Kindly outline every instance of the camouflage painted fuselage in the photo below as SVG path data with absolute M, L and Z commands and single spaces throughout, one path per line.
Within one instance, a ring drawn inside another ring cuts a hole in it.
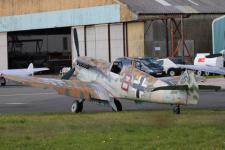
M 177 90 L 151 91 L 155 88 L 163 86 L 168 86 L 168 84 L 154 77 L 139 70 L 132 66 L 127 66 L 123 67 L 122 71 L 118 74 L 111 72 L 111 64 L 104 61 L 99 61 L 87 57 L 83 57 L 78 59 L 78 61 L 87 63 L 93 67 L 85 68 L 80 65 L 76 65 L 76 75 L 77 79 L 82 81 L 89 82 L 95 82 L 102 86 L 102 87 L 108 91 L 110 97 L 117 98 L 123 98 L 131 100 L 138 102 L 150 102 L 157 103 L 180 104 L 196 104 L 198 101 L 198 93 L 192 93 L 188 91 L 181 90 Z M 196 91 L 191 91 L 194 92 Z
M 181 75 L 179 82 L 178 80 L 178 85 L 185 85 L 185 89 L 178 89 L 184 86 L 175 86 L 175 88 L 162 81 L 139 70 L 132 66 L 126 66 L 117 74 L 111 71 L 111 64 L 101 60 L 98 60 L 86 57 L 81 57 L 77 60 L 76 71 L 76 80 L 66 80 L 47 78 L 29 77 L 6 75 L 4 77 L 11 80 L 35 87 L 47 89 L 52 89 L 56 90 L 59 94 L 73 97 L 77 98 L 81 101 L 87 100 L 88 101 L 94 101 L 102 103 L 109 103 L 115 110 L 115 102 L 114 98 L 119 99 L 127 99 L 132 100 L 138 102 L 151 102 L 155 103 L 176 104 L 197 104 L 199 98 L 198 91 L 198 86 L 196 82 L 194 74 L 186 72 Z

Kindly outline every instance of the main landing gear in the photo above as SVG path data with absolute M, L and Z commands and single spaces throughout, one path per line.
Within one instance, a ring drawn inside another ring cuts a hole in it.
M 0 80 L 1 86 L 5 86 L 6 85 L 6 81 L 4 77 L 0 77 Z
M 83 108 L 83 101 L 84 103 L 83 99 L 82 101 L 75 100 L 72 105 L 71 108 L 71 112 L 73 113 L 77 113 L 82 112 Z
M 173 108 L 173 112 L 177 114 L 180 114 L 180 105 L 178 104 Z
M 117 112 L 122 111 L 122 105 L 119 100 L 115 99 L 114 98 L 114 103 L 116 107 L 116 108 L 115 110 L 112 106 L 113 111 Z
M 78 101 L 80 100 L 75 100 L 72 104 L 71 108 L 71 112 L 74 113 L 78 113 L 82 112 L 83 108 L 83 102 L 86 100 L 82 100 Z M 119 100 L 115 99 L 113 100 L 109 103 L 111 106 L 113 110 L 113 111 L 117 112 L 122 111 L 122 106 Z

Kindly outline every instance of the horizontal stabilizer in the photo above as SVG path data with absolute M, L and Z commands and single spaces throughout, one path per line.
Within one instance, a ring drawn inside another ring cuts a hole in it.
M 162 90 L 188 90 L 188 88 L 189 90 L 188 85 L 176 85 L 172 86 L 164 86 L 158 87 L 153 89 L 152 92 Z
M 176 85 L 172 86 L 164 86 L 158 87 L 153 89 L 152 92 L 162 90 L 181 90 L 186 91 L 184 90 L 189 90 L 189 89 L 188 85 Z M 221 87 L 220 86 L 206 85 L 199 85 L 198 88 L 199 86 L 199 90 L 213 90 L 217 91 L 221 90 Z
M 199 85 L 199 90 L 213 90 L 217 91 L 221 90 L 221 87 L 220 86 L 206 85 Z

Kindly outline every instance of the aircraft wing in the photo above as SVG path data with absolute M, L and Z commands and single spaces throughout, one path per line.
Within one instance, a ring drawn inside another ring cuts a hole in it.
M 11 69 L 7 70 L 0 70 L 0 74 L 5 75 L 14 75 L 27 76 L 31 74 L 31 73 L 26 70 L 28 69 Z
M 193 65 L 179 65 L 181 64 L 177 65 L 178 67 L 186 69 L 195 70 L 207 72 L 212 73 L 218 74 L 225 75 L 225 68 L 223 67 L 208 66 Z
M 41 68 L 34 68 L 32 62 L 28 67 L 27 69 L 12 69 L 4 70 L 0 70 L 0 76 L 1 74 L 6 75 L 14 75 L 25 76 L 32 75 L 34 73 L 44 71 L 49 70 L 49 68 L 43 68 L 45 67 Z
M 33 68 L 33 72 L 35 73 L 36 72 L 46 71 L 50 69 L 48 68 Z
M 84 82 L 77 80 L 64 80 L 48 78 L 29 77 L 17 76 L 8 75 L 4 75 L 5 78 L 11 80 L 15 81 L 34 87 L 46 89 L 52 89 L 56 90 L 59 94 L 73 97 L 87 100 L 91 100 L 91 98 L 94 99 L 109 100 L 109 97 L 110 93 L 100 85 L 94 82 Z
M 0 70 L 0 74 L 7 75 L 13 75 L 26 76 L 30 75 L 34 73 L 43 71 L 50 70 L 47 68 L 33 68 L 32 70 L 24 69 L 14 69 L 4 70 Z
M 33 63 L 30 63 L 27 69 L 27 73 L 28 72 L 32 74 L 38 72 L 49 70 L 49 68 L 43 68 L 45 67 L 41 68 L 34 68 Z

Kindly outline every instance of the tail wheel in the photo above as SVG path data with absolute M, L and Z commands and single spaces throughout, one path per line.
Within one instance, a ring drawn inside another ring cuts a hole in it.
M 71 112 L 73 113 L 77 113 L 82 112 L 83 108 L 83 102 L 84 101 L 80 102 L 76 100 L 75 100 L 72 105 L 71 108 Z
M 6 82 L 5 78 L 1 77 L 0 80 L 1 86 L 5 86 L 6 84 Z
M 119 100 L 115 99 L 114 98 L 114 102 L 116 106 L 117 110 L 112 109 L 114 110 L 112 111 L 122 111 L 122 106 Z
M 176 114 L 180 114 L 180 105 L 176 105 L 173 109 L 173 112 Z

